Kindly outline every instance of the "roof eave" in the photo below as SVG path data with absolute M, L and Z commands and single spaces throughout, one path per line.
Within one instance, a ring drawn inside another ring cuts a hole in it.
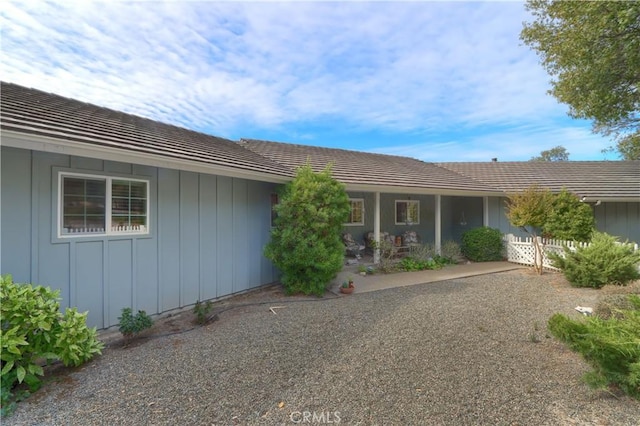
M 410 194 L 436 195 L 455 196 L 505 196 L 504 192 L 496 190 L 482 190 L 460 189 L 438 188 L 417 187 L 409 186 L 376 185 L 372 184 L 356 184 L 350 183 L 345 185 L 347 191 L 356 192 L 376 192 L 387 193 Z
M 38 135 L 3 129 L 2 134 L 2 145 L 10 147 L 99 159 L 104 160 L 137 164 L 149 166 L 180 170 L 252 180 L 274 183 L 286 183 L 294 177 L 242 169 L 237 167 L 225 166 L 198 161 L 170 157 L 156 154 L 133 151 L 125 149 L 89 144 L 80 143 L 60 138 Z

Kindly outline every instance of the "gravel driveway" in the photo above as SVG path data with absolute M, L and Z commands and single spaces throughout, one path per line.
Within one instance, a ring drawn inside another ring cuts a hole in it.
M 546 335 L 546 320 L 557 311 L 579 316 L 573 309 L 576 305 L 593 306 L 597 291 L 569 288 L 555 273 L 537 277 L 524 270 L 514 271 L 310 301 L 289 298 L 279 304 L 256 304 L 222 312 L 218 321 L 186 333 L 150 339 L 132 348 L 109 347 L 99 358 L 46 387 L 18 406 L 16 413 L 2 424 L 155 425 L 306 424 L 479 425 L 639 425 L 640 403 L 625 396 L 593 391 L 580 380 L 588 368 L 580 357 Z M 282 306 L 273 313 L 269 306 Z

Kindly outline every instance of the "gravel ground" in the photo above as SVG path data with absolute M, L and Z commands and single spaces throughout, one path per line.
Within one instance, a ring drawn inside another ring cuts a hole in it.
M 537 277 L 524 270 L 501 273 L 310 301 L 293 298 L 281 300 L 276 305 L 258 304 L 220 312 L 218 321 L 186 333 L 151 338 L 131 347 L 109 347 L 99 358 L 48 383 L 40 392 L 20 404 L 12 417 L 3 420 L 3 425 L 57 425 L 292 424 L 487 425 L 640 425 L 640 402 L 621 395 L 591 390 L 580 378 L 589 369 L 579 356 L 546 335 L 546 320 L 556 311 L 578 316 L 574 306 L 593 306 L 598 293 L 594 290 L 570 288 L 556 273 Z M 261 301 L 260 294 L 242 301 Z M 275 314 L 268 307 L 280 305 Z

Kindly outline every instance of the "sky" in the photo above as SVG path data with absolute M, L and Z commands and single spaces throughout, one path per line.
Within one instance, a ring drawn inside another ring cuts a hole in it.
M 111 2 L 77 1 L 50 2 L 25 0 L 0 3 L 0 75 L 3 80 L 233 140 L 249 138 L 414 157 L 426 161 L 524 161 L 558 145 L 565 147 L 571 160 L 616 160 L 615 154 L 602 154 L 614 141 L 592 133 L 589 121 L 571 119 L 567 107 L 548 94 L 550 79 L 536 53 L 518 39 L 524 22 L 531 19 L 522 2 L 411 1 L 407 2 L 301 2 L 161 1 Z

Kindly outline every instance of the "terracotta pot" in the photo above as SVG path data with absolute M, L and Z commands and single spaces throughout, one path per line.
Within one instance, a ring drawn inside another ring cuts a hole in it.
M 340 292 L 346 294 L 352 294 L 355 289 L 355 287 L 340 287 Z

